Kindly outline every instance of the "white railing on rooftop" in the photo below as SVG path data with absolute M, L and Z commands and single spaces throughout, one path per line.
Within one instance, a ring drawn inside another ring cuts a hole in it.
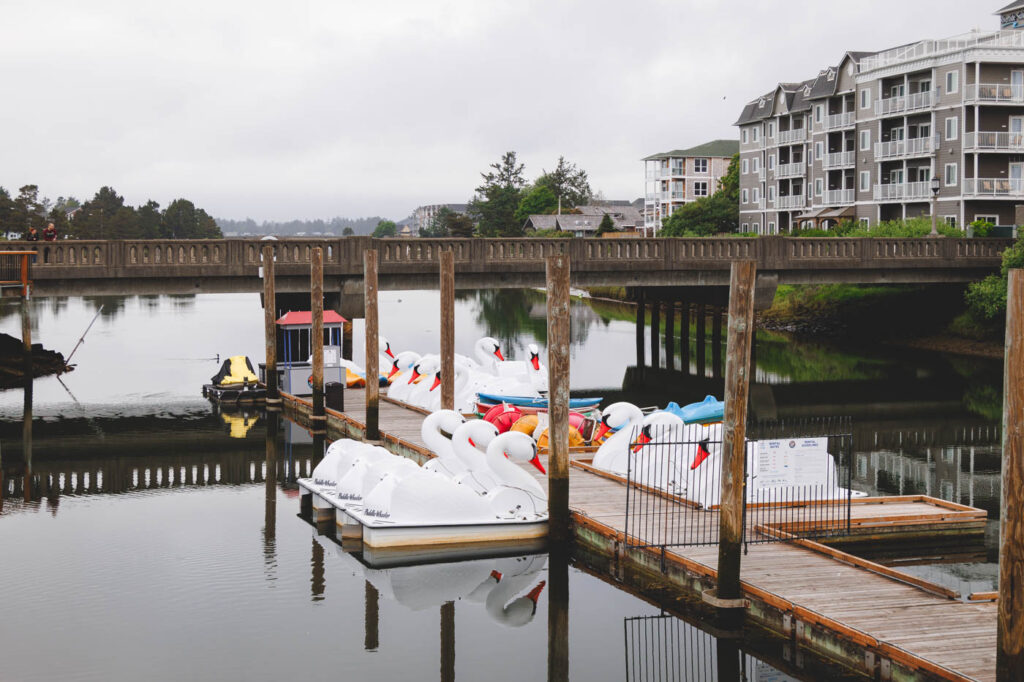
M 926 181 L 921 182 L 901 183 L 879 184 L 874 186 L 874 199 L 878 201 L 907 200 L 910 199 L 929 199 L 931 195 L 930 182 Z
M 964 134 L 964 148 L 997 151 L 1009 151 L 1024 152 L 1024 133 L 1016 132 L 970 132 Z
M 875 102 L 875 113 L 879 116 L 922 109 L 930 107 L 933 102 L 933 91 L 929 90 L 903 96 L 884 98 Z
M 861 59 L 859 66 L 860 73 L 913 60 L 962 50 L 973 47 L 997 47 L 1024 48 L 1024 32 L 1009 30 L 993 32 L 973 32 L 940 40 L 928 40 L 892 49 Z
M 802 162 L 797 162 L 793 163 L 781 164 L 777 165 L 776 176 L 778 178 L 783 178 L 802 177 L 805 173 L 806 165 Z
M 875 143 L 875 159 L 882 159 L 928 155 L 932 154 L 939 144 L 938 135 Z
M 855 200 L 855 191 L 852 189 L 840 189 L 836 190 L 828 190 L 824 192 L 823 198 L 824 204 L 829 206 L 853 204 Z
M 855 124 L 855 116 L 854 112 L 846 112 L 837 114 L 830 115 L 826 118 L 825 125 L 825 130 L 832 130 L 840 128 L 850 127 Z
M 856 160 L 854 151 L 845 151 L 841 152 L 828 153 L 822 161 L 823 168 L 828 169 L 844 167 L 855 165 Z
M 806 128 L 798 128 L 779 132 L 778 133 L 778 142 L 780 145 L 796 143 L 802 142 L 806 140 Z
M 991 196 L 996 197 L 1000 196 L 1017 197 L 1024 196 L 1024 179 L 1018 178 L 972 178 L 963 180 L 963 194 L 971 196 Z

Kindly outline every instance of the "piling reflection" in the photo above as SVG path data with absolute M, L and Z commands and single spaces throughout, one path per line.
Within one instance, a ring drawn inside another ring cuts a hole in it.
M 268 579 L 272 579 L 272 572 L 277 565 L 276 552 L 276 530 L 278 466 L 277 443 L 279 432 L 280 416 L 275 412 L 268 412 L 266 420 L 265 453 L 265 495 L 265 507 L 263 537 L 264 564 Z
M 569 677 L 569 542 L 552 543 L 549 555 L 549 583 L 550 581 L 548 620 L 548 682 L 566 682 Z

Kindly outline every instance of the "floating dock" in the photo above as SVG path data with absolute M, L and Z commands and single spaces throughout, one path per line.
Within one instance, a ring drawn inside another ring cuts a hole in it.
M 848 553 L 834 545 L 888 542 L 905 543 L 938 536 L 977 542 L 984 533 L 985 511 L 925 496 L 855 498 L 850 506 L 851 536 L 827 539 L 831 546 L 805 539 L 749 545 L 742 564 L 743 589 L 749 621 L 825 659 L 880 680 L 995 680 L 996 604 L 994 593 L 967 595 Z M 625 482 L 589 466 L 590 454 L 576 454 L 570 468 L 570 509 L 574 541 L 584 550 L 608 561 L 610 579 L 631 588 L 656 582 L 667 587 L 681 599 L 699 602 L 703 593 L 716 587 L 718 546 L 637 547 L 628 545 L 624 529 L 626 514 Z M 432 456 L 419 437 L 424 412 L 381 397 L 379 408 L 382 445 L 392 452 L 423 462 Z M 328 437 L 364 438 L 363 391 L 345 391 L 346 411 L 327 410 Z M 311 402 L 283 394 L 285 412 L 308 427 Z M 648 525 L 639 540 L 643 544 L 658 544 L 659 527 Z M 786 528 L 757 528 L 758 533 L 784 535 Z M 667 500 L 671 503 L 687 504 L 686 500 Z M 717 510 L 701 512 L 716 517 Z

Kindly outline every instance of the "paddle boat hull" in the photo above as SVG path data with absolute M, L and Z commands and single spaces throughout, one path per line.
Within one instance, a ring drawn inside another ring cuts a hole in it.
M 400 548 L 433 547 L 457 545 L 481 545 L 491 543 L 502 543 L 544 539 L 548 533 L 548 519 L 531 522 L 500 522 L 480 524 L 466 524 L 435 526 L 414 526 L 368 525 L 366 517 L 348 515 L 362 524 L 362 541 L 364 545 L 377 548 Z
M 549 401 L 545 398 L 538 398 L 526 396 L 508 396 L 486 393 L 478 393 L 478 404 L 484 404 L 495 405 L 505 403 L 519 407 L 547 410 Z M 597 407 L 603 398 L 599 397 L 592 398 L 569 398 L 569 409 L 581 409 Z

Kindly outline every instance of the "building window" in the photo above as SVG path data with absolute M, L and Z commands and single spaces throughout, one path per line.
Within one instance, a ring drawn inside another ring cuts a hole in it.
M 693 182 L 693 195 L 699 197 L 708 196 L 708 183 L 704 181 Z
M 866 192 L 870 191 L 871 187 L 871 171 L 861 171 L 859 178 L 859 190 L 862 192 Z
M 704 174 L 708 172 L 708 159 L 694 159 L 694 173 Z
M 820 197 L 823 192 L 823 179 L 818 177 L 815 181 L 815 195 Z
M 959 78 L 959 71 L 951 71 L 946 74 L 945 82 L 946 94 L 952 94 L 958 92 Z
M 981 221 L 990 223 L 994 225 L 999 225 L 999 219 L 998 215 L 990 215 L 976 214 L 975 217 L 975 221 Z
M 752 161 L 752 172 L 756 174 L 760 171 L 760 157 L 754 157 Z
M 748 194 L 748 189 L 744 188 L 743 190 L 742 188 L 742 195 L 741 199 L 743 204 L 749 203 Z
M 774 201 L 775 199 L 775 187 L 770 185 L 767 189 L 767 197 L 769 201 Z
M 769 122 L 768 127 L 768 137 L 773 138 L 775 137 L 775 131 L 774 122 Z
M 824 149 L 823 142 L 816 142 L 814 147 L 815 151 L 815 159 L 819 161 L 823 160 L 823 151 Z
M 752 191 L 752 202 L 756 204 L 760 202 L 760 189 L 755 187 Z
M 870 151 L 870 143 L 871 139 L 870 130 L 861 130 L 860 133 L 860 143 L 859 147 L 860 151 Z
M 860 108 L 863 109 L 869 108 L 870 104 L 871 96 L 870 89 L 864 89 L 860 91 Z
M 752 230 L 755 232 L 759 232 L 760 224 L 756 222 L 752 224 Z
M 744 144 L 748 143 L 748 129 L 743 129 L 742 132 L 742 141 Z
M 768 170 L 774 170 L 775 168 L 775 156 L 774 154 L 770 154 L 768 158 Z
M 741 227 L 741 231 L 745 233 L 749 231 L 749 223 L 742 223 Z
M 758 143 L 759 135 L 759 128 L 755 127 L 751 129 L 752 131 L 752 142 L 756 143 L 757 141 Z
M 944 165 L 944 182 L 945 186 L 956 186 L 958 182 L 958 167 L 957 163 L 949 163 Z
M 814 119 L 816 124 L 820 124 L 822 121 L 823 112 L 823 108 L 820 104 L 815 106 Z
M 957 139 L 958 135 L 958 117 L 954 116 L 946 119 L 945 122 L 945 139 L 948 141 Z
M 745 157 L 741 162 L 741 170 L 742 174 L 749 174 L 749 160 Z
M 946 215 L 948 216 L 943 216 L 943 220 L 945 224 L 951 227 L 957 227 L 957 216 L 953 215 Z
M 864 227 L 869 227 L 870 223 L 869 218 L 865 217 L 861 217 L 859 220 L 860 225 Z
M 775 223 L 773 222 L 769 222 L 767 226 L 767 233 L 770 234 L 774 234 L 775 230 Z

